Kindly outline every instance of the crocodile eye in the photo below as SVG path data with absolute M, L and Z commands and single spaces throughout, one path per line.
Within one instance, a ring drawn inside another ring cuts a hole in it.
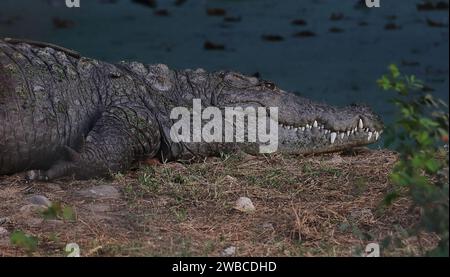
M 265 87 L 271 90 L 274 90 L 275 88 L 275 84 L 271 82 L 265 82 L 264 85 Z

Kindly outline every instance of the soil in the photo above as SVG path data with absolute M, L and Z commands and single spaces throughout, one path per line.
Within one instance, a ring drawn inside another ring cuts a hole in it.
M 225 155 L 190 164 L 148 162 L 125 174 L 116 174 L 112 180 L 100 180 L 78 181 L 69 179 L 46 183 L 26 183 L 21 175 L 0 177 L 0 228 L 4 229 L 0 237 L 0 256 L 65 256 L 64 248 L 69 243 L 78 243 L 82 256 L 219 256 L 224 255 L 247 256 L 362 256 L 367 243 L 380 243 L 381 256 L 419 256 L 435 246 L 439 239 L 435 234 L 423 233 L 418 236 L 410 236 L 407 231 L 419 221 L 419 212 L 404 195 L 387 207 L 382 200 L 393 187 L 388 176 L 397 159 L 396 153 L 388 150 L 373 150 L 362 148 L 349 153 L 302 157 L 277 155 L 263 156 L 252 156 L 244 154 Z M 37 247 L 29 251 L 11 242 L 11 234 L 19 230 L 37 240 Z M 46 196 L 53 204 L 51 208 L 34 209 L 29 199 L 34 195 Z M 232 208 L 239 197 L 248 197 L 255 207 L 254 211 L 245 212 Z M 47 209 L 72 211 L 74 216 L 68 218 L 64 213 L 54 212 L 51 218 Z M 224 249 L 236 249 L 231 254 Z M 95 194 L 96 189 L 105 193 Z

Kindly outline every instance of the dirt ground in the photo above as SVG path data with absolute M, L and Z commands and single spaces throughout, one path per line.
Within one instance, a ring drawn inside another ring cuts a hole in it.
M 0 235 L 0 256 L 65 256 L 64 247 L 69 243 L 78 243 L 82 256 L 332 256 L 362 256 L 367 243 L 379 242 L 382 256 L 411 256 L 422 255 L 437 244 L 439 238 L 433 234 L 424 233 L 417 237 L 408 235 L 407 231 L 418 221 L 419 213 L 404 196 L 388 207 L 383 204 L 384 195 L 392 188 L 388 176 L 396 160 L 396 154 L 387 150 L 371 150 L 363 148 L 351 153 L 332 154 L 313 157 L 293 157 L 278 155 L 258 157 L 242 154 L 206 159 L 202 162 L 189 164 L 150 162 L 126 174 L 116 174 L 113 180 L 96 180 L 84 181 L 64 180 L 48 183 L 26 183 L 21 176 L 0 177 Z M 30 251 L 11 242 L 12 233 L 19 230 L 36 240 L 38 246 Z M 243 212 L 233 208 L 238 197 L 249 197 L 255 207 L 254 211 Z M 30 198 L 37 195 L 45 196 L 53 203 L 50 209 L 30 204 Z M 105 194 L 91 193 L 100 187 L 106 190 Z

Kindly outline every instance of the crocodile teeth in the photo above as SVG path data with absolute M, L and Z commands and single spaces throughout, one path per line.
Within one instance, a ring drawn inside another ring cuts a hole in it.
M 368 135 L 368 140 L 369 142 L 372 137 L 372 132 L 369 132 Z
M 313 126 L 315 128 L 319 127 L 318 126 L 318 125 L 317 121 L 314 121 Z
M 364 127 L 362 119 L 359 119 L 358 127 L 361 129 Z
M 332 131 L 330 139 L 331 144 L 333 144 L 335 141 L 337 135 L 334 131 L 333 133 Z
M 350 136 L 350 133 L 352 132 L 348 131 L 346 132 L 347 136 Z
M 379 133 L 377 130 L 375 133 L 375 138 L 377 141 L 379 137 Z
M 341 134 L 340 132 L 340 138 L 343 139 L 345 135 L 346 134 L 342 132 Z
M 305 131 L 305 127 L 301 127 L 301 131 Z
M 296 126 L 294 129 L 293 127 L 294 131 L 298 131 L 298 128 Z

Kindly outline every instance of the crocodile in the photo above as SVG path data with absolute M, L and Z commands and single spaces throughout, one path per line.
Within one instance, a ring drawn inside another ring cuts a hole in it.
M 278 152 L 300 155 L 340 151 L 376 142 L 383 131 L 383 122 L 367 105 L 353 103 L 343 108 L 313 101 L 283 90 L 271 81 L 226 70 L 208 72 L 202 69 L 174 70 L 163 64 L 146 64 L 130 61 L 124 61 L 113 64 L 82 56 L 75 51 L 49 43 L 4 38 L 0 40 L 0 175 L 9 175 L 24 172 L 29 180 L 48 180 L 70 176 L 77 179 L 85 179 L 111 176 L 115 173 L 128 170 L 138 162 L 152 158 L 168 161 L 184 160 L 217 155 L 224 152 L 237 150 L 253 154 L 258 142 L 235 143 L 174 141 L 169 132 L 175 121 L 170 115 L 174 107 L 192 107 L 193 99 L 200 99 L 202 104 L 219 108 L 232 107 L 278 108 Z

